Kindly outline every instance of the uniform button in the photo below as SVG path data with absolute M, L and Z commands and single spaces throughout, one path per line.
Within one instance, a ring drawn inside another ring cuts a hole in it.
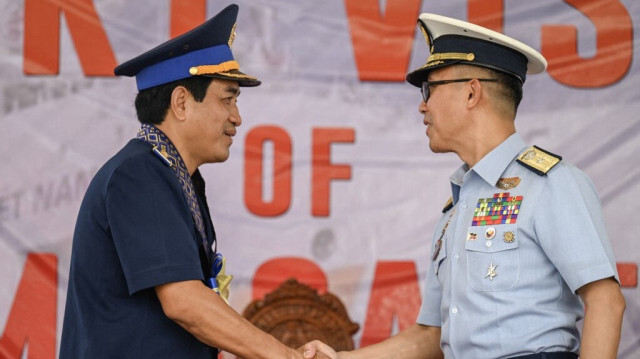
M 454 257 L 454 259 L 458 260 L 459 259 L 459 255 L 457 254 L 455 254 Z
M 456 307 L 453 307 L 451 310 L 452 313 L 455 314 L 459 311 L 458 310 Z
M 487 240 L 485 244 L 487 246 L 485 247 L 490 247 L 492 246 L 492 242 L 491 240 Z
M 465 203 L 464 201 L 461 205 L 463 209 L 466 209 L 467 207 L 466 201 Z

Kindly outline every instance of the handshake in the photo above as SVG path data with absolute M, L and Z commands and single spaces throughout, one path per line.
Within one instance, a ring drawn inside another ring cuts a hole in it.
M 242 315 L 246 319 L 258 329 L 267 333 L 286 347 L 285 352 L 277 352 L 269 355 L 274 357 L 293 358 L 300 359 L 345 358 L 345 354 L 354 349 L 352 335 L 358 331 L 359 325 L 350 319 L 342 302 L 334 295 L 328 292 L 320 295 L 316 290 L 300 282 L 293 278 L 289 278 L 276 289 L 264 295 L 264 299 L 255 300 L 246 307 Z
M 319 295 L 314 289 L 291 278 L 284 282 L 275 290 L 266 295 L 264 300 L 255 300 L 244 310 L 243 317 L 263 333 L 267 332 L 275 350 L 266 352 L 267 345 L 263 342 L 257 346 L 259 353 L 247 353 L 246 357 L 266 358 L 308 359 L 405 358 L 443 359 L 444 356 L 440 348 L 440 327 L 422 325 L 417 323 L 380 342 L 355 349 L 352 336 L 360 327 L 349 318 L 343 305 L 339 299 L 330 293 Z
M 337 359 L 344 358 L 344 352 L 337 353 L 334 349 L 322 342 L 317 340 L 315 340 L 308 343 L 297 349 L 299 353 L 302 354 L 304 359 L 324 359 L 322 358 Z

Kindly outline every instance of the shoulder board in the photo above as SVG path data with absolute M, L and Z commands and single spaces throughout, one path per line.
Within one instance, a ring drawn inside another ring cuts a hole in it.
M 447 201 L 442 211 L 442 213 L 446 213 L 447 211 L 453 207 L 453 199 L 451 196 Z
M 517 162 L 541 176 L 545 175 L 558 163 L 562 160 L 562 157 L 544 150 L 536 146 L 532 146 L 521 155 L 518 157 Z

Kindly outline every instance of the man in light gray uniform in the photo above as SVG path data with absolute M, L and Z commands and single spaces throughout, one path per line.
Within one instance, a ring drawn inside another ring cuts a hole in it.
M 431 14 L 421 14 L 419 24 L 432 52 L 424 66 L 406 76 L 408 82 L 422 89 L 423 99 L 420 105 L 431 150 L 436 153 L 455 152 L 464 163 L 451 177 L 452 198 L 445 206 L 432 240 L 433 245 L 421 310 L 416 325 L 383 342 L 351 352 L 337 353 L 322 343 L 313 342 L 306 345 L 307 358 L 320 351 L 334 358 L 503 358 L 535 359 L 616 358 L 625 303 L 619 286 L 614 257 L 605 229 L 600 203 L 592 183 L 585 174 L 556 155 L 535 146 L 527 146 L 516 132 L 514 122 L 526 75 L 543 72 L 547 64 L 543 56 L 528 46 L 501 34 L 466 22 Z M 584 317 L 582 337 L 577 328 L 577 322 Z

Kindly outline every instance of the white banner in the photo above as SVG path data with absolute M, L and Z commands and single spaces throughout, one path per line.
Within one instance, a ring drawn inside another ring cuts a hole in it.
M 480 23 L 499 30 L 541 51 L 550 62 L 549 72 L 527 78 L 516 125 L 525 140 L 557 154 L 584 170 L 592 179 L 600 195 L 627 302 L 619 359 L 640 358 L 639 297 L 637 278 L 640 249 L 634 233 L 640 233 L 640 169 L 636 156 L 640 151 L 640 65 L 637 60 L 640 40 L 640 3 L 633 0 L 564 0 L 513 1 L 441 0 L 372 0 L 316 1 L 242 0 L 233 51 L 242 69 L 264 81 L 261 87 L 243 89 L 239 105 L 243 119 L 227 162 L 201 167 L 221 252 L 227 257 L 227 272 L 234 274 L 230 304 L 239 312 L 269 288 L 254 287 L 254 280 L 280 281 L 294 275 L 338 296 L 361 329 L 354 337 L 357 346 L 374 343 L 413 323 L 420 303 L 420 289 L 427 270 L 431 234 L 451 191 L 448 177 L 461 163 L 455 154 L 431 154 L 419 110 L 420 90 L 402 81 L 405 73 L 424 64 L 429 50 L 415 23 L 420 12 L 431 12 Z M 135 80 L 111 76 L 113 67 L 155 46 L 198 19 L 202 22 L 229 4 L 223 1 L 29 0 L 0 0 L 0 91 L 0 153 L 4 153 L 0 176 L 0 354 L 13 340 L 23 344 L 29 358 L 57 358 L 65 301 L 72 239 L 76 216 L 86 187 L 98 168 L 134 135 L 139 126 L 134 112 Z M 395 276 L 403 279 L 392 285 L 382 279 Z M 271 269 L 282 264 L 286 270 Z M 256 171 L 261 160 L 263 172 Z

